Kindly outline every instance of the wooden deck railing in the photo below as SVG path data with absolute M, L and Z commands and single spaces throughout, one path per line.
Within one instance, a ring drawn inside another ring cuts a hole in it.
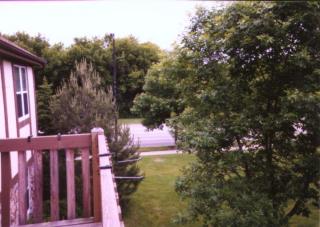
M 50 220 L 55 226 L 59 226 L 56 222 L 60 220 L 59 200 L 59 169 L 58 152 L 65 152 L 66 162 L 66 183 L 65 185 L 67 193 L 67 219 L 72 221 L 74 226 L 76 222 L 76 209 L 77 205 L 75 191 L 75 154 L 81 156 L 81 166 L 82 188 L 82 214 L 81 218 L 89 218 L 86 222 L 82 219 L 79 223 L 88 223 L 88 220 L 96 223 L 100 223 L 104 226 L 119 226 L 121 225 L 105 225 L 101 207 L 101 201 L 108 203 L 104 198 L 101 198 L 101 190 L 105 191 L 105 187 L 110 187 L 104 183 L 109 183 L 112 179 L 112 175 L 108 176 L 110 180 L 100 176 L 100 161 L 99 154 L 105 153 L 109 152 L 102 129 L 93 129 L 90 134 L 47 136 L 28 138 L 2 139 L 0 141 L 1 162 L 11 159 L 7 157 L 10 152 L 18 152 L 18 207 L 19 225 L 24 225 L 30 222 L 37 223 L 43 222 L 43 173 L 42 158 L 44 152 L 48 152 L 50 157 Z M 11 180 L 11 171 L 5 171 L 2 165 L 1 180 L 2 185 L 1 202 L 2 206 L 1 213 L 1 226 L 5 227 L 10 226 L 10 197 L 11 184 L 5 181 Z M 33 182 L 34 191 L 32 200 L 33 207 L 32 216 L 32 220 L 27 220 L 27 163 L 26 154 L 28 150 L 32 153 L 34 173 Z M 92 156 L 92 168 L 90 171 L 90 151 Z M 118 215 L 114 219 L 120 220 L 118 211 Z M 109 213 L 109 220 L 114 214 Z M 101 182 L 103 182 L 103 189 L 101 189 Z M 112 203 L 117 200 L 114 197 Z M 48 226 L 54 226 L 49 223 Z

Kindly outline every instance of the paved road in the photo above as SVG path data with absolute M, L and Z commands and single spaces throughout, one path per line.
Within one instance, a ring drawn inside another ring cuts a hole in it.
M 142 152 L 141 151 L 140 156 L 150 156 L 165 155 L 179 154 L 183 154 L 182 153 L 181 151 L 173 150 L 169 150 L 165 151 L 158 151 Z
M 140 147 L 149 147 L 170 146 L 174 146 L 175 144 L 174 139 L 169 132 L 169 128 L 165 125 L 162 130 L 158 129 L 152 130 L 153 131 L 148 131 L 143 125 L 139 124 L 129 124 L 128 127 L 130 128 L 130 132 L 133 137 L 134 137 L 134 141 L 136 144 L 140 143 Z

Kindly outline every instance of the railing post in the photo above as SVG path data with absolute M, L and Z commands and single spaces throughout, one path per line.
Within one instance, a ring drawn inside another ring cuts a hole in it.
M 75 179 L 74 160 L 74 150 L 70 149 L 67 149 L 66 152 L 66 166 L 67 180 L 66 185 L 67 183 L 67 218 L 70 219 L 74 219 L 76 216 L 76 206 L 75 187 Z
M 89 148 L 85 148 L 81 149 L 82 169 L 82 174 L 83 190 L 82 194 L 83 210 L 83 217 L 90 217 L 92 212 L 91 209 L 91 191 L 90 175 L 90 171 L 89 152 Z
M 55 221 L 59 220 L 59 177 L 58 158 L 58 151 L 56 150 L 50 150 L 50 187 L 51 185 L 50 192 L 50 207 L 51 221 Z
M 19 217 L 19 224 L 21 225 L 26 224 L 27 220 L 27 206 L 26 202 L 27 198 L 27 175 L 26 156 L 26 151 L 18 151 L 18 197 Z
M 104 130 L 101 128 L 94 128 L 91 130 L 92 144 L 92 165 L 93 185 L 93 209 L 94 221 L 96 222 L 100 222 L 101 220 L 101 195 L 100 174 L 99 155 L 98 140 L 98 136 L 100 135 L 104 135 Z
M 9 227 L 10 225 L 10 197 L 11 177 L 11 166 L 10 153 L 4 152 L 2 153 L 1 154 L 1 224 L 0 226 L 5 227 Z
M 34 186 L 33 201 L 34 207 L 33 219 L 35 223 L 38 223 L 42 221 L 43 215 L 43 172 L 42 155 L 42 151 L 35 150 L 33 151 L 34 165 L 34 174 L 33 178 Z

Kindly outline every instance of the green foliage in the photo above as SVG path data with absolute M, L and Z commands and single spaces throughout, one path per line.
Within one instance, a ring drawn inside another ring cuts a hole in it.
M 133 105 L 133 101 L 136 95 L 141 93 L 145 81 L 145 77 L 149 68 L 160 60 L 160 55 L 161 53 L 159 47 L 154 44 L 150 43 L 144 43 L 140 44 L 134 37 L 130 37 L 126 38 L 120 38 L 115 41 L 116 50 L 118 87 L 118 100 L 120 115 L 125 117 L 130 116 L 130 109 Z M 108 53 L 111 55 L 112 48 L 108 48 Z M 110 64 L 110 73 L 112 68 Z
M 320 95 L 319 91 L 320 49 L 320 4 L 316 2 L 246 2 L 236 3 L 220 11 L 200 9 L 192 19 L 188 31 L 183 38 L 176 57 L 170 64 L 180 64 L 186 73 L 165 73 L 167 78 L 172 78 L 174 88 L 173 97 L 183 104 L 182 112 L 171 119 L 171 126 L 179 129 L 178 144 L 184 150 L 197 153 L 198 162 L 190 167 L 177 182 L 176 188 L 183 198 L 188 198 L 189 208 L 186 216 L 181 216 L 181 221 L 199 218 L 204 221 L 204 226 L 287 226 L 291 217 L 298 215 L 308 216 L 310 212 L 308 201 L 318 206 L 319 190 L 319 166 L 320 162 L 319 143 L 319 107 Z M 141 112 L 147 112 L 147 123 L 157 125 L 169 116 L 170 107 L 166 102 L 171 99 L 169 94 L 164 100 L 160 99 L 166 92 L 152 90 L 148 93 L 146 89 L 144 94 L 137 98 L 134 108 Z M 153 77 L 148 75 L 147 83 L 154 78 L 156 88 L 162 86 L 160 71 L 168 68 L 164 67 Z M 292 202 L 293 204 L 288 211 L 287 206 Z
M 47 135 L 51 134 L 53 129 L 51 112 L 49 107 L 49 103 L 53 92 L 52 91 L 52 85 L 48 83 L 46 77 L 44 77 L 43 84 L 39 86 L 37 93 L 37 109 L 38 109 L 37 113 L 38 125 L 38 129 L 42 131 L 43 133 Z
M 104 40 L 96 38 L 89 39 L 85 38 L 75 38 L 73 43 L 66 51 L 66 59 L 68 66 L 69 64 L 70 69 L 74 69 L 74 62 L 78 62 L 84 58 L 93 64 L 94 68 L 98 72 L 102 79 L 102 83 L 106 85 L 112 85 L 112 78 L 111 76 L 112 72 L 112 68 L 108 68 L 109 64 L 111 64 L 111 55 L 104 47 Z
M 60 85 L 60 81 L 65 77 L 62 76 L 70 74 L 70 67 L 65 65 L 66 59 L 65 55 L 66 51 L 61 43 L 50 46 L 49 42 L 44 37 L 39 34 L 33 37 L 26 33 L 22 32 L 18 32 L 13 35 L 9 35 L 1 34 L 2 35 L 11 41 L 40 57 L 43 57 L 47 62 L 47 63 L 44 69 L 39 68 L 35 68 L 36 80 L 36 88 L 43 84 L 43 78 L 46 77 L 49 83 L 52 84 L 52 88 L 54 91 Z M 75 63 L 73 61 L 72 65 Z
M 175 60 L 175 53 L 174 53 L 163 58 L 161 62 L 152 66 L 148 72 L 145 81 L 143 88 L 143 93 L 137 95 L 134 101 L 134 104 L 131 110 L 135 114 L 143 117 L 142 123 L 147 127 L 151 129 L 157 128 L 161 128 L 163 124 L 169 118 L 181 112 L 183 108 L 183 103 L 181 99 L 179 99 L 179 91 L 176 86 L 175 79 L 187 71 L 186 70 L 184 65 Z
M 13 35 L 0 34 L 11 41 L 15 43 L 21 47 L 33 53 L 38 56 L 43 56 L 46 49 L 49 48 L 50 44 L 48 42 L 44 37 L 39 34 L 38 35 L 33 37 L 28 34 L 24 32 L 18 32 Z
M 65 133 L 77 133 L 90 132 L 91 129 L 95 127 L 103 127 L 106 133 L 109 135 L 114 127 L 114 121 L 111 121 L 115 114 L 115 110 L 112 93 L 109 89 L 105 91 L 100 77 L 91 64 L 87 64 L 85 60 L 76 64 L 76 70 L 71 73 L 69 80 L 65 81 L 54 96 L 50 104 L 53 116 L 53 121 L 55 124 L 56 130 Z
M 46 59 L 47 63 L 44 69 L 35 68 L 37 89 L 43 82 L 43 78 L 46 77 L 48 81 L 52 86 L 53 91 L 57 90 L 67 78 L 71 71 L 75 70 L 74 63 L 79 62 L 84 58 L 91 62 L 96 70 L 102 78 L 102 83 L 105 87 L 112 84 L 112 74 L 113 70 L 112 53 L 112 45 L 105 46 L 105 40 L 101 38 L 95 38 L 89 39 L 85 37 L 81 38 L 75 38 L 73 43 L 70 47 L 66 48 L 60 43 L 50 45 L 46 39 L 40 35 L 33 37 L 25 33 L 18 32 L 13 35 L 3 35 L 7 38 L 37 55 Z M 124 38 L 115 39 L 116 52 L 116 56 L 118 92 L 118 103 L 120 115 L 127 117 L 131 115 L 130 109 L 133 104 L 133 100 L 136 95 L 142 92 L 142 87 L 144 83 L 144 79 L 149 68 L 160 60 L 161 51 L 158 46 L 152 43 L 140 43 L 132 36 Z
M 128 128 L 116 126 L 114 119 L 116 115 L 114 102 L 112 93 L 110 89 L 105 90 L 101 79 L 99 75 L 92 66 L 85 61 L 76 64 L 76 70 L 71 73 L 69 80 L 65 81 L 49 103 L 56 132 L 65 133 L 85 133 L 90 132 L 93 127 L 103 127 L 108 143 L 111 152 L 116 154 L 114 161 L 114 165 L 113 170 L 115 175 L 120 176 L 135 176 L 139 174 L 139 169 L 135 163 L 129 163 L 120 165 L 116 165 L 116 161 L 139 158 L 138 147 L 134 145 Z M 139 181 L 120 181 L 117 182 L 120 199 L 122 205 L 126 205 L 130 196 L 137 188 Z M 115 136 L 115 127 L 118 127 L 118 132 L 117 139 Z
M 125 225 L 128 227 L 182 227 L 199 227 L 203 225 L 201 220 L 189 223 L 181 223 L 173 221 L 176 219 L 177 221 L 182 220 L 175 215 L 186 209 L 188 200 L 182 201 L 174 191 L 174 184 L 177 176 L 181 175 L 181 170 L 187 165 L 196 161 L 196 157 L 194 155 L 184 154 L 177 154 L 175 155 L 171 155 L 153 156 L 145 157 L 139 162 L 139 166 L 146 176 L 145 180 L 142 182 L 137 191 L 132 197 L 129 207 L 127 215 L 124 216 Z M 310 205 L 312 214 L 308 218 L 300 216 L 293 217 L 290 223 L 290 227 L 317 227 L 319 223 L 319 210 Z M 251 210 L 250 206 L 255 206 L 254 202 L 249 204 L 244 203 L 242 207 L 247 207 Z M 289 203 L 287 209 L 292 208 L 292 203 Z M 222 215 L 224 215 L 222 210 L 217 210 Z

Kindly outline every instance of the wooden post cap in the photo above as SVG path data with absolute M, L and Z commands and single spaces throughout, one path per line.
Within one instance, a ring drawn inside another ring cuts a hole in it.
M 96 127 L 92 129 L 91 132 L 91 133 L 104 134 L 104 130 L 103 129 L 99 127 Z

